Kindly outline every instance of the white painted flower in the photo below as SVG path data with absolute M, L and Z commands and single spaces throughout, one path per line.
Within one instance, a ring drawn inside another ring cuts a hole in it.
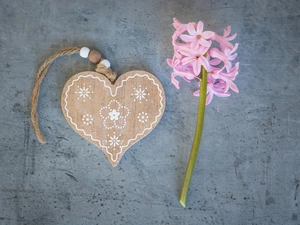
M 89 88 L 84 87 L 79 89 L 81 90 L 77 92 L 81 95 L 79 96 L 84 98 L 87 97 L 88 97 L 90 93 Z
M 103 127 L 106 129 L 114 129 L 112 128 L 123 129 L 127 124 L 127 123 L 126 119 L 129 114 L 129 108 L 125 106 L 124 106 L 118 101 L 114 99 L 113 99 L 105 106 L 101 108 L 100 109 L 99 113 L 102 119 Z
M 138 114 L 138 117 L 137 117 L 140 123 L 144 123 L 148 121 L 148 117 L 149 118 L 147 113 L 146 112 L 142 112 Z
M 114 108 L 110 113 L 109 111 L 110 120 L 118 120 L 118 118 L 120 114 L 120 112 L 117 112 Z
M 76 99 L 80 99 L 82 98 L 85 103 L 86 99 L 91 99 L 90 93 L 91 94 L 93 94 L 93 92 L 88 89 L 92 86 L 89 86 L 89 88 L 86 87 L 85 84 L 85 82 L 82 87 L 78 86 L 77 87 L 78 91 L 74 92 L 78 95 L 78 98 Z
M 83 115 L 82 120 L 85 125 L 91 125 L 92 124 L 94 119 L 92 115 L 88 114 L 84 114 L 86 115 Z
M 136 99 L 142 100 L 143 98 L 144 100 L 146 95 L 145 90 L 143 90 L 140 88 L 136 90 L 135 91 L 134 95 L 136 96 Z
M 110 140 L 107 141 L 111 144 L 109 145 L 114 147 L 116 146 L 119 146 L 119 144 L 121 141 L 120 142 L 119 137 L 117 137 L 114 135 L 115 136 L 110 136 Z
M 146 92 L 147 87 L 144 89 L 142 89 L 141 84 L 138 89 L 134 88 L 134 93 L 130 94 L 133 96 L 135 96 L 135 97 L 134 101 L 138 100 L 141 104 L 142 102 L 142 100 L 148 101 L 147 100 L 146 96 L 150 95 L 150 94 Z

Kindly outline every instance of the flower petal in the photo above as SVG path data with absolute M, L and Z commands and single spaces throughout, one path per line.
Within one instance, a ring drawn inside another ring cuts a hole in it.
M 171 81 L 176 88 L 179 89 L 181 89 L 179 87 L 179 83 L 175 78 L 177 75 L 174 73 L 172 73 L 171 76 Z
M 193 66 L 193 70 L 195 75 L 199 75 L 200 73 L 201 68 L 201 64 L 200 57 L 197 61 L 196 59 L 192 64 Z
M 213 98 L 213 93 L 211 91 L 207 94 L 206 99 L 206 105 L 209 105 L 211 102 Z
M 223 36 L 226 37 L 230 34 L 231 30 L 231 26 L 228 26 L 225 30 L 224 28 Z
M 225 64 L 225 66 L 228 73 L 232 68 L 232 62 L 231 61 L 227 61 Z
M 187 24 L 183 24 L 178 20 L 175 18 L 173 18 L 174 23 L 173 24 L 173 25 L 176 30 L 175 32 L 180 35 L 181 34 L 187 30 Z
M 229 41 L 231 41 L 235 39 L 237 35 L 237 33 L 233 34 L 232 36 L 225 38 Z
M 201 36 L 205 39 L 209 39 L 213 36 L 214 36 L 215 33 L 211 31 L 206 31 L 202 33 Z
M 182 77 L 189 81 L 195 79 L 195 76 L 193 72 L 191 71 L 175 71 L 173 72 L 177 75 L 175 76 L 178 76 Z
M 174 57 L 178 59 L 181 59 L 183 57 L 179 52 L 175 51 L 174 52 Z
M 214 66 L 219 65 L 221 62 L 221 60 L 217 58 L 215 58 L 211 60 L 210 59 L 209 63 Z
M 207 52 L 209 48 L 210 47 L 200 46 L 197 50 L 197 54 L 200 55 L 204 55 L 206 52 L 207 54 Z M 211 41 L 209 41 L 209 44 L 211 44 Z
M 215 92 L 214 94 L 219 97 L 228 97 L 232 95 L 228 92 L 223 93 L 219 92 Z
M 196 90 L 198 91 L 193 92 L 194 97 L 195 96 L 199 96 L 200 92 L 200 90 Z
M 197 33 L 195 29 L 196 25 L 196 23 L 189 23 L 187 26 L 187 30 L 190 35 L 196 35 Z
M 166 60 L 169 66 L 172 67 L 173 67 L 173 61 L 170 59 L 168 59 Z
M 197 32 L 198 34 L 202 34 L 203 30 L 203 22 L 201 21 L 199 21 L 197 25 Z
M 213 78 L 211 73 L 208 73 L 208 79 L 207 79 L 209 84 L 208 87 L 209 90 L 211 84 L 215 83 L 215 79 Z
M 216 48 L 214 48 L 210 50 L 210 54 L 213 58 L 217 58 L 223 61 L 224 62 L 228 61 L 227 60 L 227 57 L 218 49 Z
M 199 44 L 206 47 L 210 47 L 211 43 L 204 39 L 204 38 L 200 38 L 202 39 L 199 39 Z
M 229 82 L 228 83 L 229 86 L 234 92 L 239 93 L 239 91 L 236 85 L 231 81 Z
M 185 42 L 189 42 L 187 43 L 194 41 L 195 40 L 195 36 L 193 36 L 182 34 L 184 35 L 180 35 L 180 38 Z
M 235 43 L 234 47 L 231 51 L 231 53 L 235 52 L 237 49 L 239 45 L 238 43 Z
M 222 51 L 227 48 L 232 49 L 233 49 L 233 46 L 225 37 L 217 35 L 216 33 L 212 38 L 212 40 L 214 40 L 218 42 L 219 42 L 220 46 L 222 50 Z
M 186 78 L 188 77 L 183 77 L 183 78 L 186 82 L 190 82 L 191 79 Z
M 191 41 L 190 48 L 193 49 L 197 49 L 199 46 L 199 42 L 198 41 L 200 40 L 196 39 L 192 42 Z
M 200 64 L 204 66 L 206 70 L 210 70 L 210 66 L 209 63 L 205 57 L 201 56 L 198 58 L 198 60 L 200 63 Z
M 233 61 L 234 59 L 235 61 L 235 57 L 236 58 L 238 54 L 236 53 L 234 54 L 230 56 L 229 55 L 229 60 Z
M 192 61 L 196 61 L 196 58 L 194 57 L 189 56 L 182 59 L 182 64 L 184 65 L 194 62 Z
M 195 55 L 194 51 L 192 49 L 184 47 L 180 48 L 178 50 L 182 55 L 187 56 L 191 56 Z
M 173 19 L 173 23 L 174 21 L 173 25 L 175 29 L 177 29 L 181 26 L 179 25 L 182 25 L 180 21 L 178 19 L 174 18 Z

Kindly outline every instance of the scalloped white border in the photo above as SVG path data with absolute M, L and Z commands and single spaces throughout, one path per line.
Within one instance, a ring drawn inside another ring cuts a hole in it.
M 100 147 L 105 149 L 106 153 L 110 155 L 113 162 L 116 162 L 118 158 L 119 154 L 123 153 L 123 148 L 128 146 L 131 141 L 135 141 L 137 138 L 145 133 L 145 131 L 150 130 L 152 129 L 153 125 L 157 123 L 158 119 L 162 114 L 163 112 L 162 110 L 164 106 L 163 103 L 163 97 L 162 93 L 163 93 L 159 86 L 159 84 L 157 84 L 153 78 L 151 78 L 146 74 L 137 74 L 128 76 L 124 81 L 123 79 L 120 86 L 119 86 L 115 89 L 115 93 L 113 95 L 111 87 L 106 85 L 106 81 L 94 76 L 91 74 L 87 75 L 80 75 L 77 79 L 73 80 L 71 84 L 69 85 L 67 90 L 64 95 L 66 95 L 64 99 L 65 103 L 64 109 L 65 109 L 67 113 L 67 117 L 69 118 L 71 123 L 75 126 L 76 130 L 83 132 L 85 136 L 89 136 L 92 140 L 98 142 Z M 108 147 L 102 145 L 100 140 L 94 138 L 91 134 L 87 134 L 84 129 L 79 129 L 76 123 L 72 121 L 72 117 L 69 116 L 69 111 L 67 108 L 67 103 L 68 93 L 70 89 L 74 84 L 77 81 L 81 78 L 86 78 L 90 77 L 104 83 L 104 86 L 110 90 L 111 97 L 115 97 L 117 94 L 118 89 L 122 87 L 125 81 L 127 81 L 136 77 L 136 76 L 141 77 L 146 77 L 149 79 L 148 80 L 152 81 L 154 85 L 156 85 L 160 93 L 160 104 L 159 113 L 156 117 L 154 122 L 152 123 L 151 123 L 150 127 L 144 129 L 142 133 L 137 134 L 135 138 L 133 139 L 129 139 L 126 145 L 124 146 L 120 146 L 121 151 L 116 154 L 116 159 L 113 159 L 113 155 L 109 152 L 108 151 Z

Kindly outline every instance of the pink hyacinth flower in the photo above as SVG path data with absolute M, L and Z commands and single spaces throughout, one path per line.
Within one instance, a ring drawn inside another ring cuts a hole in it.
M 182 65 L 191 64 L 193 68 L 194 74 L 198 76 L 200 73 L 201 66 L 203 66 L 207 69 L 209 69 L 210 66 L 208 61 L 206 57 L 203 55 L 208 51 L 208 47 L 201 46 L 196 49 L 186 48 L 180 48 L 179 51 L 181 54 L 185 56 L 181 61 L 182 63 Z
M 176 76 L 180 76 L 181 77 L 188 82 L 191 80 L 195 79 L 195 73 L 194 75 L 192 66 L 188 65 L 185 65 L 185 66 L 181 64 L 180 60 L 175 57 L 173 57 L 173 60 L 168 59 L 167 62 L 171 68 L 172 66 L 174 71 L 171 75 L 171 81 L 178 90 L 179 88 L 179 83 L 175 78 Z
M 220 79 L 224 81 L 225 81 L 226 85 L 224 90 L 226 93 L 229 89 L 229 88 L 233 90 L 234 92 L 239 93 L 239 91 L 237 87 L 233 82 L 234 79 L 235 81 L 235 77 L 238 75 L 239 63 L 236 63 L 234 67 L 228 72 L 223 72 L 223 70 L 218 70 L 212 71 L 212 73 L 211 74 L 214 79 Z
M 173 25 L 176 30 L 176 32 L 180 34 L 184 32 L 186 29 L 187 31 L 187 25 L 189 24 L 183 24 L 180 22 L 175 18 L 173 18 Z
M 235 78 L 238 73 L 239 64 L 237 62 L 234 66 L 233 63 L 238 54 L 234 52 L 238 49 L 238 44 L 232 44 L 231 42 L 236 36 L 236 34 L 230 35 L 231 27 L 229 26 L 225 29 L 222 36 L 219 35 L 211 31 L 204 31 L 202 21 L 197 22 L 199 23 L 192 22 L 185 24 L 174 18 L 174 22 L 173 25 L 176 30 L 172 37 L 172 43 L 174 47 L 174 53 L 173 58 L 167 60 L 169 66 L 173 68 L 173 72 L 171 76 L 171 80 L 175 87 L 179 90 L 179 83 L 176 77 L 180 77 L 189 82 L 194 79 L 201 79 L 201 67 L 203 66 L 208 73 L 207 88 L 207 99 L 206 104 L 210 103 L 214 95 L 222 97 L 226 97 L 230 95 L 229 90 L 230 89 L 238 93 L 238 89 L 234 82 Z M 211 48 L 213 42 L 219 43 L 219 46 L 215 45 Z M 195 91 L 193 95 L 197 95 L 199 91 Z
M 224 29 L 223 36 L 221 36 L 217 34 L 214 35 L 211 39 L 215 41 L 219 42 L 221 50 L 223 51 L 227 48 L 229 49 L 233 49 L 233 47 L 232 43 L 229 42 L 233 40 L 236 38 L 237 34 L 238 33 L 236 33 L 231 36 L 229 36 L 229 35 L 231 31 L 231 27 L 229 26 L 228 25 L 227 29 Z
M 210 50 L 210 56 L 214 58 L 220 59 L 224 64 L 228 72 L 229 71 L 230 71 L 232 67 L 232 63 L 231 61 L 235 60 L 236 56 L 237 58 L 237 53 L 233 53 L 237 50 L 238 46 L 238 43 L 236 43 L 232 49 L 227 49 L 229 48 L 224 49 L 224 51 L 220 51 L 219 49 L 215 48 L 214 48 Z
M 201 45 L 205 47 L 210 47 L 211 43 L 211 42 L 207 40 L 210 39 L 213 35 L 214 37 L 214 32 L 210 31 L 203 31 L 203 22 L 201 21 L 199 21 L 196 27 L 195 24 L 196 23 L 189 23 L 187 26 L 187 30 L 189 34 L 190 35 L 184 35 L 186 34 L 180 35 L 180 37 L 184 42 L 191 43 L 191 48 L 194 49 Z

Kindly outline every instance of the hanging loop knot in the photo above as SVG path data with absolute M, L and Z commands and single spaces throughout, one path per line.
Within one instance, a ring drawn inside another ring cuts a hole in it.
M 106 76 L 111 82 L 112 83 L 114 83 L 117 77 L 117 74 L 113 71 L 112 70 L 109 66 L 108 68 L 107 65 L 101 62 L 105 61 L 105 59 L 101 59 L 100 63 L 97 64 L 95 71 L 100 73 Z

